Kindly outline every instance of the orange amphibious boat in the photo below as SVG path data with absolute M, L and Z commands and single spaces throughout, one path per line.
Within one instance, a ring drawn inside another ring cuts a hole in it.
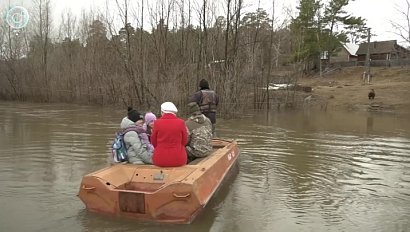
M 89 174 L 83 177 L 78 195 L 89 211 L 161 222 L 178 223 L 190 223 L 195 217 L 206 205 L 228 172 L 238 159 L 239 149 L 236 142 L 214 139 L 212 142 L 214 150 L 209 157 L 197 159 L 183 167 L 163 168 L 152 165 L 117 164 Z

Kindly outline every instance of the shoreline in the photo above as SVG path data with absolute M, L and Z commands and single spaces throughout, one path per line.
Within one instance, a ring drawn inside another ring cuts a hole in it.
M 361 76 L 364 67 L 352 67 L 348 68 L 343 68 L 320 77 L 318 75 L 299 78 L 297 83 L 312 88 L 312 92 L 295 91 L 295 102 L 296 106 L 292 109 L 286 109 L 283 102 L 272 103 L 271 107 L 269 111 L 278 111 L 297 110 L 295 111 L 310 109 L 310 110 L 331 111 L 360 112 L 373 112 L 402 115 L 410 115 L 410 67 L 382 67 L 372 68 L 373 77 L 371 84 L 363 83 Z M 113 104 L 86 104 L 78 102 L 43 102 L 33 101 L 7 100 L 1 99 L 0 102 L 19 103 L 46 104 L 69 105 L 100 107 L 110 110 L 122 111 L 126 112 L 126 107 L 120 106 Z M 143 112 L 152 111 L 155 113 L 159 113 L 159 105 L 157 110 L 153 106 L 149 109 L 143 108 L 137 110 Z M 367 96 L 371 89 L 375 90 L 376 95 L 374 100 L 369 100 Z M 280 95 L 286 93 L 286 90 L 278 90 L 273 94 Z M 180 106 L 181 115 L 184 115 L 184 107 Z M 251 108 L 251 111 L 257 112 L 261 110 Z M 276 107 L 275 104 L 280 104 L 280 107 Z M 218 117 L 223 118 L 219 112 Z
M 322 77 L 315 76 L 313 77 L 305 77 L 298 80 L 298 83 L 312 87 L 313 91 L 307 95 L 312 95 L 311 99 L 309 103 L 315 107 L 319 104 L 326 104 L 327 110 L 367 111 L 376 112 L 402 114 L 410 114 L 410 72 L 407 67 L 381 68 L 372 68 L 372 81 L 369 83 L 363 83 L 361 76 L 364 67 L 354 67 L 352 68 L 344 68 Z M 374 89 L 376 94 L 374 100 L 368 100 L 368 94 L 371 89 Z

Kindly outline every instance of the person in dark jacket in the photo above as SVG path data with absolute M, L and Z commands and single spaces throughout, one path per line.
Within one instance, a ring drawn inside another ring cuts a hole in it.
M 176 114 L 178 111 L 175 105 L 171 102 L 166 102 L 161 105 L 161 112 L 162 116 L 156 120 L 152 131 L 151 138 L 151 142 L 154 147 L 153 161 L 154 165 L 162 167 L 176 167 L 185 165 L 187 162 L 187 156 L 185 146 L 188 140 L 188 134 L 186 126 L 184 121 L 176 116 Z
M 196 158 L 200 158 L 208 156 L 212 150 L 212 146 L 211 142 L 212 138 L 212 123 L 205 115 L 201 113 L 199 106 L 194 102 L 188 103 L 188 112 L 190 115 L 188 119 L 185 122 L 188 129 L 188 143 L 186 147 L 189 162 L 192 161 Z
M 196 102 L 199 106 L 202 113 L 208 118 L 209 118 L 212 124 L 212 133 L 215 134 L 216 116 L 216 111 L 219 101 L 219 99 L 215 91 L 210 89 L 208 81 L 204 79 L 202 79 L 199 84 L 200 90 L 194 93 L 191 97 L 190 102 Z
M 369 100 L 373 100 L 375 97 L 375 93 L 374 89 L 370 89 L 372 90 L 368 93 L 368 96 Z

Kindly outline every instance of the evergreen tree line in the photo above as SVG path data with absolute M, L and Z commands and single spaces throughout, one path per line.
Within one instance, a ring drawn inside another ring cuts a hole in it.
M 364 20 L 350 16 L 343 10 L 349 0 L 330 0 L 325 4 L 315 0 L 301 0 L 296 17 L 279 22 L 270 18 L 266 10 L 259 8 L 254 12 L 244 12 L 243 0 L 227 0 L 220 3 L 226 11 L 223 16 L 216 16 L 216 2 L 204 0 L 194 6 L 190 0 L 161 1 L 154 7 L 147 7 L 142 0 L 139 5 L 132 5 L 130 0 L 116 0 L 115 9 L 109 9 L 109 13 L 83 12 L 78 18 L 70 12 L 64 12 L 58 25 L 53 24 L 51 0 L 35 0 L 31 14 L 30 24 L 25 28 L 17 31 L 3 23 L 0 33 L 0 99 L 12 100 L 48 102 L 74 102 L 78 103 L 125 106 L 132 105 L 145 109 L 156 108 L 164 101 L 172 101 L 182 107 L 188 102 L 189 96 L 198 89 L 199 80 L 205 78 L 220 97 L 219 111 L 226 116 L 251 108 L 261 108 L 269 104 L 268 83 L 275 81 L 275 74 L 283 70 L 291 70 L 286 81 L 295 81 L 301 72 L 308 70 L 320 59 L 322 51 L 336 52 L 342 42 L 346 42 L 350 37 L 355 40 L 363 38 Z M 123 25 L 119 30 L 115 30 L 113 16 L 118 16 Z M 151 27 L 150 32 L 145 29 L 147 24 Z M 195 17 L 199 23 L 193 23 Z

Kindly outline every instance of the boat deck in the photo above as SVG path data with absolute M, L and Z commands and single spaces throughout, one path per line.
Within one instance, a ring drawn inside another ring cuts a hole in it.
M 138 218 L 155 220 L 166 222 L 189 223 L 194 217 L 207 203 L 239 155 L 239 150 L 235 142 L 219 140 L 213 140 L 214 151 L 210 156 L 197 159 L 187 165 L 180 167 L 160 167 L 149 165 L 117 164 L 89 174 L 83 177 L 80 189 L 79 196 L 86 205 L 87 209 L 94 212 L 101 212 L 111 214 L 130 216 Z

